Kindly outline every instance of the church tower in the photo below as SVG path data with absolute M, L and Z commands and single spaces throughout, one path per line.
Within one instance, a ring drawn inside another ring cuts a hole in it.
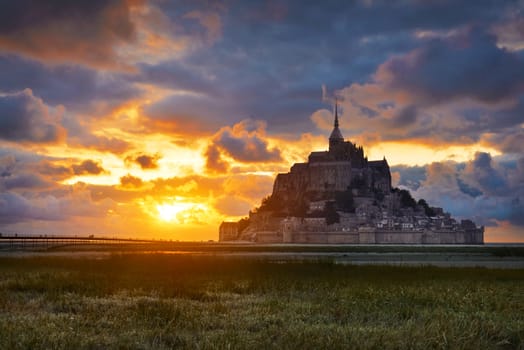
M 341 147 L 344 143 L 344 139 L 341 133 L 339 128 L 338 113 L 338 104 L 336 100 L 335 109 L 335 113 L 334 128 L 329 138 L 329 150 L 330 152 L 335 151 L 341 148 Z

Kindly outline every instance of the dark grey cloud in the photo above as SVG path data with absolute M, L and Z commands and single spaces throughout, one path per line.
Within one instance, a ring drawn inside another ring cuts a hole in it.
M 398 185 L 401 186 L 406 187 L 412 190 L 416 190 L 420 187 L 421 183 L 426 177 L 426 168 L 423 166 L 415 166 L 398 165 L 394 166 L 391 166 L 390 169 L 392 173 L 398 173 L 401 175 L 399 179 Z
M 45 180 L 40 176 L 36 174 L 26 173 L 21 174 L 13 175 L 0 178 L 0 189 L 6 190 L 21 189 L 35 189 L 49 187 L 53 185 Z
M 459 178 L 457 178 L 457 184 L 461 192 L 469 195 L 472 197 L 477 197 L 483 194 L 483 192 L 477 188 L 471 185 L 470 185 Z
M 94 118 L 99 117 L 127 100 L 140 97 L 144 92 L 129 79 L 134 75 L 129 73 L 101 72 L 94 69 L 72 65 L 47 66 L 41 63 L 20 58 L 13 55 L 4 55 L 0 54 L 0 91 L 20 91 L 26 88 L 30 88 L 36 96 L 53 105 L 64 105 L 68 111 L 81 112 L 85 115 Z
M 524 131 L 517 129 L 511 129 L 488 136 L 486 139 L 492 146 L 499 149 L 505 153 L 524 154 Z
M 518 101 L 514 105 L 496 110 L 492 112 L 484 112 L 478 119 L 480 125 L 488 130 L 494 131 L 507 135 L 505 136 L 517 135 L 523 131 L 517 127 L 522 123 L 524 123 L 524 93 L 519 96 Z M 515 145 L 508 144 L 500 146 L 508 146 L 514 149 Z
M 157 162 L 159 158 L 160 157 L 156 155 L 150 156 L 152 155 L 141 154 L 143 155 L 140 155 L 135 158 L 135 162 L 139 164 L 142 169 L 153 169 L 158 168 L 158 166 Z
M 11 148 L 6 148 L 4 152 L 0 152 L 0 184 L 8 189 L 19 188 L 59 187 L 60 186 L 57 182 L 76 175 L 98 175 L 107 172 L 98 161 L 88 159 L 82 160 L 35 155 L 29 152 Z
M 39 174 L 48 177 L 54 181 L 59 181 L 70 177 L 73 175 L 73 171 L 71 167 L 67 166 L 62 163 L 56 163 L 47 159 L 38 162 L 35 167 Z
M 22 91 L 14 93 L 0 95 L 0 138 L 11 141 L 31 142 L 40 143 L 57 142 L 63 137 L 65 132 L 60 125 L 57 115 L 59 112 L 53 111 L 40 99 L 34 96 L 31 90 L 27 89 Z
M 417 105 L 409 105 L 398 110 L 395 114 L 392 119 L 388 120 L 388 126 L 395 128 L 401 128 L 403 129 L 416 123 L 418 114 Z
M 14 189 L 29 190 L 37 190 L 52 187 L 53 183 L 40 174 L 35 165 L 40 163 L 44 157 L 21 151 L 5 147 L 0 153 L 0 191 L 9 191 Z
M 49 190 L 39 191 L 0 191 L 0 224 L 5 225 L 27 222 L 44 221 L 63 221 L 72 219 L 76 217 L 105 217 L 108 209 L 114 209 L 115 202 L 109 199 L 102 200 L 97 202 L 93 201 L 89 188 L 81 184 Z
M 71 219 L 77 216 L 103 216 L 107 212 L 108 206 L 113 204 L 107 202 L 95 203 L 92 199 L 90 191 L 84 184 L 80 183 L 73 185 L 64 185 L 59 182 L 74 175 L 99 174 L 105 171 L 98 162 L 90 160 L 80 161 L 75 159 L 61 158 L 36 154 L 26 150 L 9 147 L 1 147 L 0 152 L 0 224 L 7 225 L 25 222 L 44 221 L 61 221 Z
M 14 155 L 12 154 L 7 153 L 5 154 L 0 154 L 0 177 L 5 178 L 3 177 L 8 177 L 12 175 L 16 165 L 16 159 Z
M 474 186 L 478 187 L 485 193 L 492 195 L 498 195 L 503 196 L 512 194 L 514 189 L 510 187 L 507 181 L 506 174 L 504 174 L 504 169 L 495 169 L 494 166 L 491 155 L 485 152 L 477 152 L 474 159 L 470 162 L 467 165 L 462 173 L 462 178 L 464 179 Z M 500 168 L 503 165 L 499 165 Z
M 453 100 L 459 98 L 470 98 L 489 103 L 493 103 L 516 96 L 524 91 L 524 60 L 520 55 L 498 47 L 495 37 L 485 32 L 482 28 L 474 27 L 467 29 L 464 34 L 445 38 L 432 39 L 413 51 L 408 55 L 392 58 L 382 65 L 379 70 L 379 79 L 384 79 L 389 87 L 394 90 L 404 90 L 417 97 L 420 102 L 435 103 Z
M 142 63 L 137 66 L 140 71 L 137 75 L 129 75 L 128 80 L 133 81 L 147 83 L 169 88 L 202 93 L 209 95 L 220 95 L 220 88 L 212 75 L 206 72 L 206 68 L 199 68 L 189 62 L 187 63 L 173 60 L 171 61 L 166 61 L 155 64 Z
M 43 198 L 37 203 L 33 202 L 21 195 L 14 192 L 0 192 L 0 223 L 5 224 L 9 224 L 31 220 L 58 220 L 66 218 L 59 209 L 57 198 L 51 197 Z
M 87 175 L 85 174 L 94 175 L 98 175 L 106 172 L 102 166 L 101 167 L 100 163 L 92 160 L 85 160 L 79 164 L 74 164 L 72 165 L 73 173 L 76 175 Z

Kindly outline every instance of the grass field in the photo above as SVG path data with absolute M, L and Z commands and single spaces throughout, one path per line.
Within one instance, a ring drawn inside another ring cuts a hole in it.
M 284 244 L 244 244 L 177 242 L 159 242 L 144 244 L 113 244 L 91 245 L 67 245 L 50 248 L 49 251 L 79 251 L 83 250 L 94 251 L 135 251 L 139 252 L 148 251 L 205 252 L 211 253 L 215 252 L 219 253 L 224 252 L 249 253 L 261 252 L 266 253 L 380 253 L 441 253 L 486 254 L 501 257 L 524 257 L 524 246 L 520 245 L 514 246 L 509 245 L 503 246 L 475 245 L 455 245 L 451 246 L 441 245 L 342 245 Z
M 406 348 L 473 349 L 524 348 L 524 270 L 467 268 L 360 266 L 337 265 L 327 261 L 309 261 L 278 263 L 253 259 L 228 259 L 206 256 L 154 254 L 115 254 L 103 259 L 48 257 L 18 258 L 0 258 L 0 349 L 157 348 L 314 349 L 329 348 L 393 349 Z

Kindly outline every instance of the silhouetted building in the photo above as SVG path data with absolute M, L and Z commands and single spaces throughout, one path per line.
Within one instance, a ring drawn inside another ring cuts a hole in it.
M 329 139 L 329 151 L 313 152 L 309 155 L 307 163 L 298 163 L 292 166 L 289 173 L 277 175 L 274 186 L 272 195 L 284 200 L 288 200 L 290 196 L 306 193 L 313 196 L 322 197 L 325 192 L 334 191 L 344 191 L 353 187 L 367 188 L 387 192 L 391 191 L 391 178 L 389 166 L 386 159 L 375 161 L 370 161 L 365 157 L 363 148 L 349 141 L 345 141 L 339 129 L 338 110 L 336 105 L 334 127 Z
M 345 141 L 339 128 L 338 105 L 335 105 L 334 126 L 329 138 L 329 147 L 327 151 L 311 152 L 306 163 L 295 163 L 288 173 L 277 174 L 271 196 L 263 200 L 260 207 L 249 213 L 248 225 L 240 233 L 238 223 L 223 222 L 219 228 L 220 242 L 240 239 L 266 243 L 330 243 L 397 244 L 482 244 L 484 228 L 479 228 L 470 220 L 463 220 L 460 224 L 441 208 L 431 207 L 424 201 L 417 203 L 406 190 L 392 189 L 390 168 L 386 159 L 370 161 L 365 157 L 363 148 L 349 141 Z

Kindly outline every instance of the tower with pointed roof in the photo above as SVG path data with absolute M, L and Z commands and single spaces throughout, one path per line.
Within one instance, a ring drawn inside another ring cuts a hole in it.
M 340 148 L 340 146 L 344 144 L 344 139 L 341 133 L 339 128 L 338 111 L 338 103 L 339 102 L 335 101 L 335 113 L 334 128 L 329 138 L 329 150 L 331 151 L 335 151 Z

